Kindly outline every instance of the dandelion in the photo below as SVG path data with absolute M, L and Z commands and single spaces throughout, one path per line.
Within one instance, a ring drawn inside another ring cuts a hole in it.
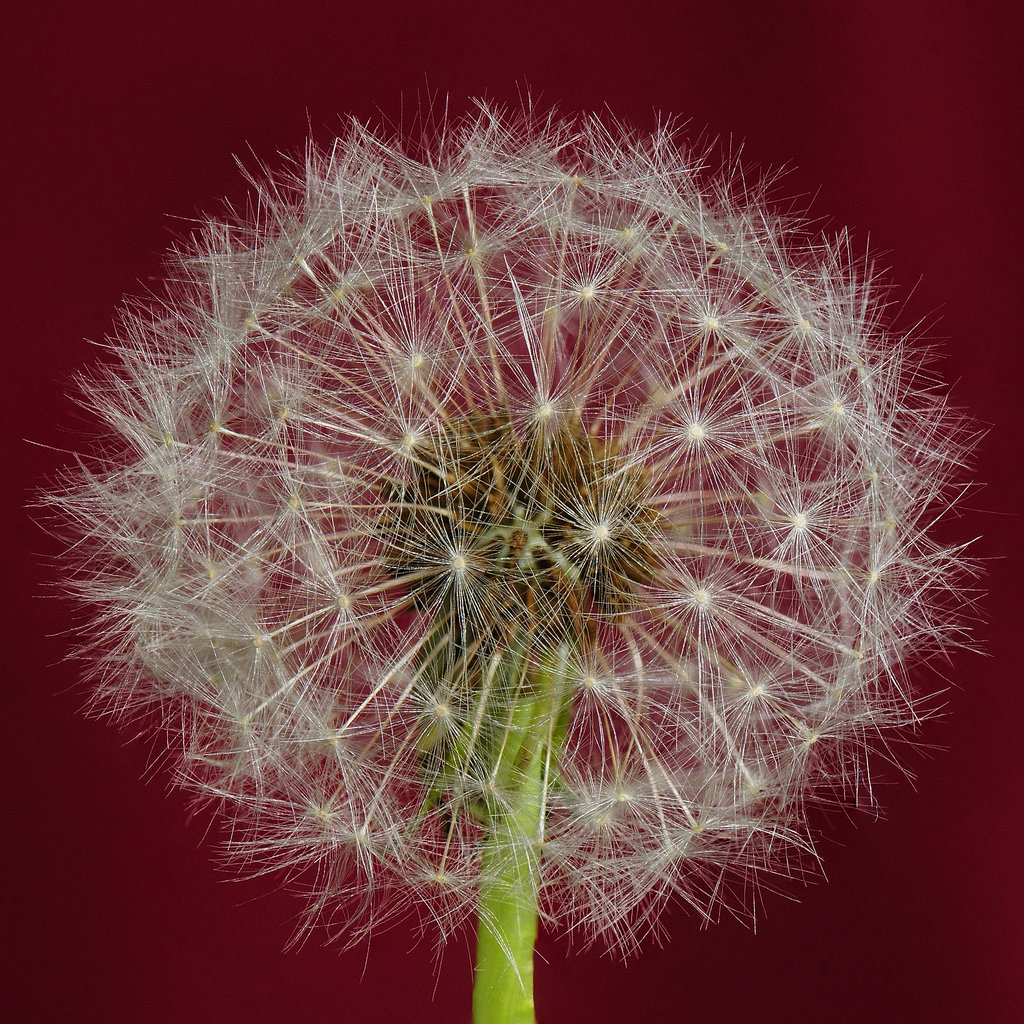
M 125 309 L 111 343 L 117 363 L 85 378 L 84 401 L 110 428 L 100 447 L 50 498 L 75 534 L 69 585 L 96 610 L 88 641 L 98 709 L 163 725 L 183 784 L 215 801 L 231 822 L 229 854 L 252 869 L 278 869 L 308 890 L 310 918 L 353 940 L 411 910 L 444 937 L 477 920 L 476 1021 L 532 1021 L 532 951 L 539 919 L 630 952 L 653 930 L 666 903 L 683 901 L 708 920 L 749 898 L 757 882 L 813 868 L 815 805 L 872 803 L 868 756 L 877 743 L 913 731 L 925 713 L 904 666 L 951 644 L 963 557 L 926 532 L 948 501 L 966 436 L 903 339 L 888 333 L 866 269 L 850 258 L 847 239 L 825 240 L 780 217 L 738 172 L 715 173 L 666 126 L 645 138 L 596 120 L 505 116 L 484 104 L 418 155 L 355 124 L 326 152 L 310 147 L 303 162 L 259 180 L 249 213 L 211 224 L 170 259 L 165 293 Z

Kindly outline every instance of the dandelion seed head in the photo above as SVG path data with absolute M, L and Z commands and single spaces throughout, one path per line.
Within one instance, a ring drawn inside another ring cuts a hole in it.
M 446 939 L 473 912 L 489 842 L 528 862 L 540 907 L 549 920 L 631 952 L 673 898 L 709 919 L 755 892 L 758 878 L 802 874 L 814 861 L 817 804 L 872 802 L 868 748 L 914 731 L 926 712 L 904 666 L 955 644 L 964 568 L 962 549 L 936 541 L 930 523 L 951 504 L 970 438 L 907 340 L 886 327 L 873 282 L 845 236 L 829 240 L 775 214 L 764 187 L 730 169 L 717 173 L 667 125 L 645 139 L 592 118 L 508 117 L 484 104 L 415 157 L 397 140 L 355 124 L 331 147 L 260 179 L 249 216 L 209 222 L 170 261 L 166 294 L 126 306 L 109 345 L 120 361 L 86 376 L 82 399 L 104 423 L 104 442 L 50 497 L 74 535 L 68 584 L 95 611 L 86 642 L 99 709 L 164 725 L 182 778 L 230 818 L 228 853 L 240 863 L 310 879 L 310 915 L 353 938 L 406 910 L 417 910 Z M 525 829 L 514 803 L 532 769 L 543 817 Z

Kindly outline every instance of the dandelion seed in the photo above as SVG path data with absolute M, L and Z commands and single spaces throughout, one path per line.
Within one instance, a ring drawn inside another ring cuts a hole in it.
M 310 914 L 354 938 L 409 909 L 421 913 L 443 941 L 474 915 L 478 923 L 477 1020 L 497 1020 L 501 1000 L 532 1016 L 532 941 L 539 917 L 630 952 L 674 897 L 709 919 L 768 875 L 800 874 L 814 857 L 814 805 L 871 798 L 867 746 L 915 729 L 925 712 L 903 666 L 950 647 L 962 598 L 963 552 L 934 540 L 929 525 L 949 503 L 968 434 L 933 387 L 916 389 L 921 361 L 885 329 L 864 268 L 850 264 L 848 241 L 816 238 L 766 212 L 764 193 L 741 176 L 718 178 L 666 127 L 650 138 L 619 136 L 596 119 L 506 119 L 484 105 L 418 161 L 395 142 L 355 125 L 329 149 L 260 183 L 251 219 L 210 225 L 171 263 L 167 295 L 126 309 L 112 343 L 121 363 L 88 376 L 82 399 L 108 424 L 100 454 L 50 497 L 75 532 L 69 585 L 97 610 L 88 641 L 99 709 L 164 720 L 184 778 L 231 818 L 228 853 L 256 870 L 271 866 L 312 879 Z

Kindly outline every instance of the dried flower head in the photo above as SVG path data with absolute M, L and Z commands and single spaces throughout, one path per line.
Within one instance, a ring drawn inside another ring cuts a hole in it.
M 231 820 L 230 852 L 257 867 L 283 868 L 309 887 L 314 917 L 351 936 L 415 905 L 446 934 L 476 911 L 489 923 L 495 891 L 536 906 L 553 922 L 631 949 L 674 897 L 709 915 L 752 896 L 751 879 L 797 873 L 814 860 L 808 810 L 818 802 L 870 802 L 868 751 L 922 715 L 903 665 L 949 645 L 962 556 L 927 536 L 961 458 L 963 429 L 922 375 L 920 359 L 880 325 L 881 306 L 843 238 L 830 242 L 775 214 L 735 168 L 714 174 L 666 128 L 646 139 L 593 119 L 506 118 L 484 105 L 473 118 L 447 125 L 419 157 L 355 124 L 326 153 L 311 147 L 303 163 L 255 182 L 259 197 L 247 215 L 211 224 L 171 260 L 165 295 L 126 310 L 113 343 L 120 364 L 85 380 L 84 399 L 111 427 L 100 454 L 52 497 L 76 530 L 74 588 L 97 609 L 90 640 L 101 709 L 164 723 L 182 783 L 216 799 Z

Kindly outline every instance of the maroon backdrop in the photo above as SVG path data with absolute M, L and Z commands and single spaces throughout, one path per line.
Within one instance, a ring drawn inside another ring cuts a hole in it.
M 891 269 L 901 324 L 923 319 L 927 336 L 941 339 L 956 400 L 992 427 L 979 451 L 977 475 L 988 487 L 968 496 L 959 530 L 988 561 L 984 655 L 959 655 L 949 668 L 948 714 L 924 735 L 934 749 L 911 760 L 918 782 L 884 788 L 885 821 L 836 822 L 823 850 L 829 883 L 764 898 L 756 933 L 729 919 L 705 932 L 682 911 L 666 918 L 670 941 L 626 965 L 546 935 L 537 980 L 541 1024 L 578 1021 L 857 1022 L 1024 1021 L 1022 821 L 1021 433 L 1021 37 L 1005 3 L 856 2 L 640 3 L 564 0 L 268 4 L 49 4 L 6 16 L 6 90 L 2 345 L 8 368 L 3 410 L 11 489 L 3 506 L 5 531 L 3 686 L 6 949 L 9 1021 L 220 1023 L 467 1022 L 470 985 L 468 944 L 451 945 L 436 976 L 431 947 L 400 927 L 345 955 L 314 943 L 283 954 L 299 904 L 268 881 L 236 882 L 210 864 L 216 834 L 148 764 L 145 744 L 81 716 L 76 666 L 63 662 L 68 608 L 46 595 L 41 557 L 57 550 L 23 512 L 28 496 L 88 428 L 64 396 L 71 371 L 93 358 L 120 298 L 159 273 L 161 252 L 188 218 L 246 193 L 233 161 L 298 149 L 309 131 L 326 140 L 341 113 L 396 118 L 429 91 L 461 110 L 471 94 L 513 101 L 521 88 L 570 110 L 609 108 L 644 129 L 662 112 L 688 115 L 697 127 L 739 142 L 756 165 L 791 165 L 784 190 L 814 198 L 813 211 L 853 230 Z

